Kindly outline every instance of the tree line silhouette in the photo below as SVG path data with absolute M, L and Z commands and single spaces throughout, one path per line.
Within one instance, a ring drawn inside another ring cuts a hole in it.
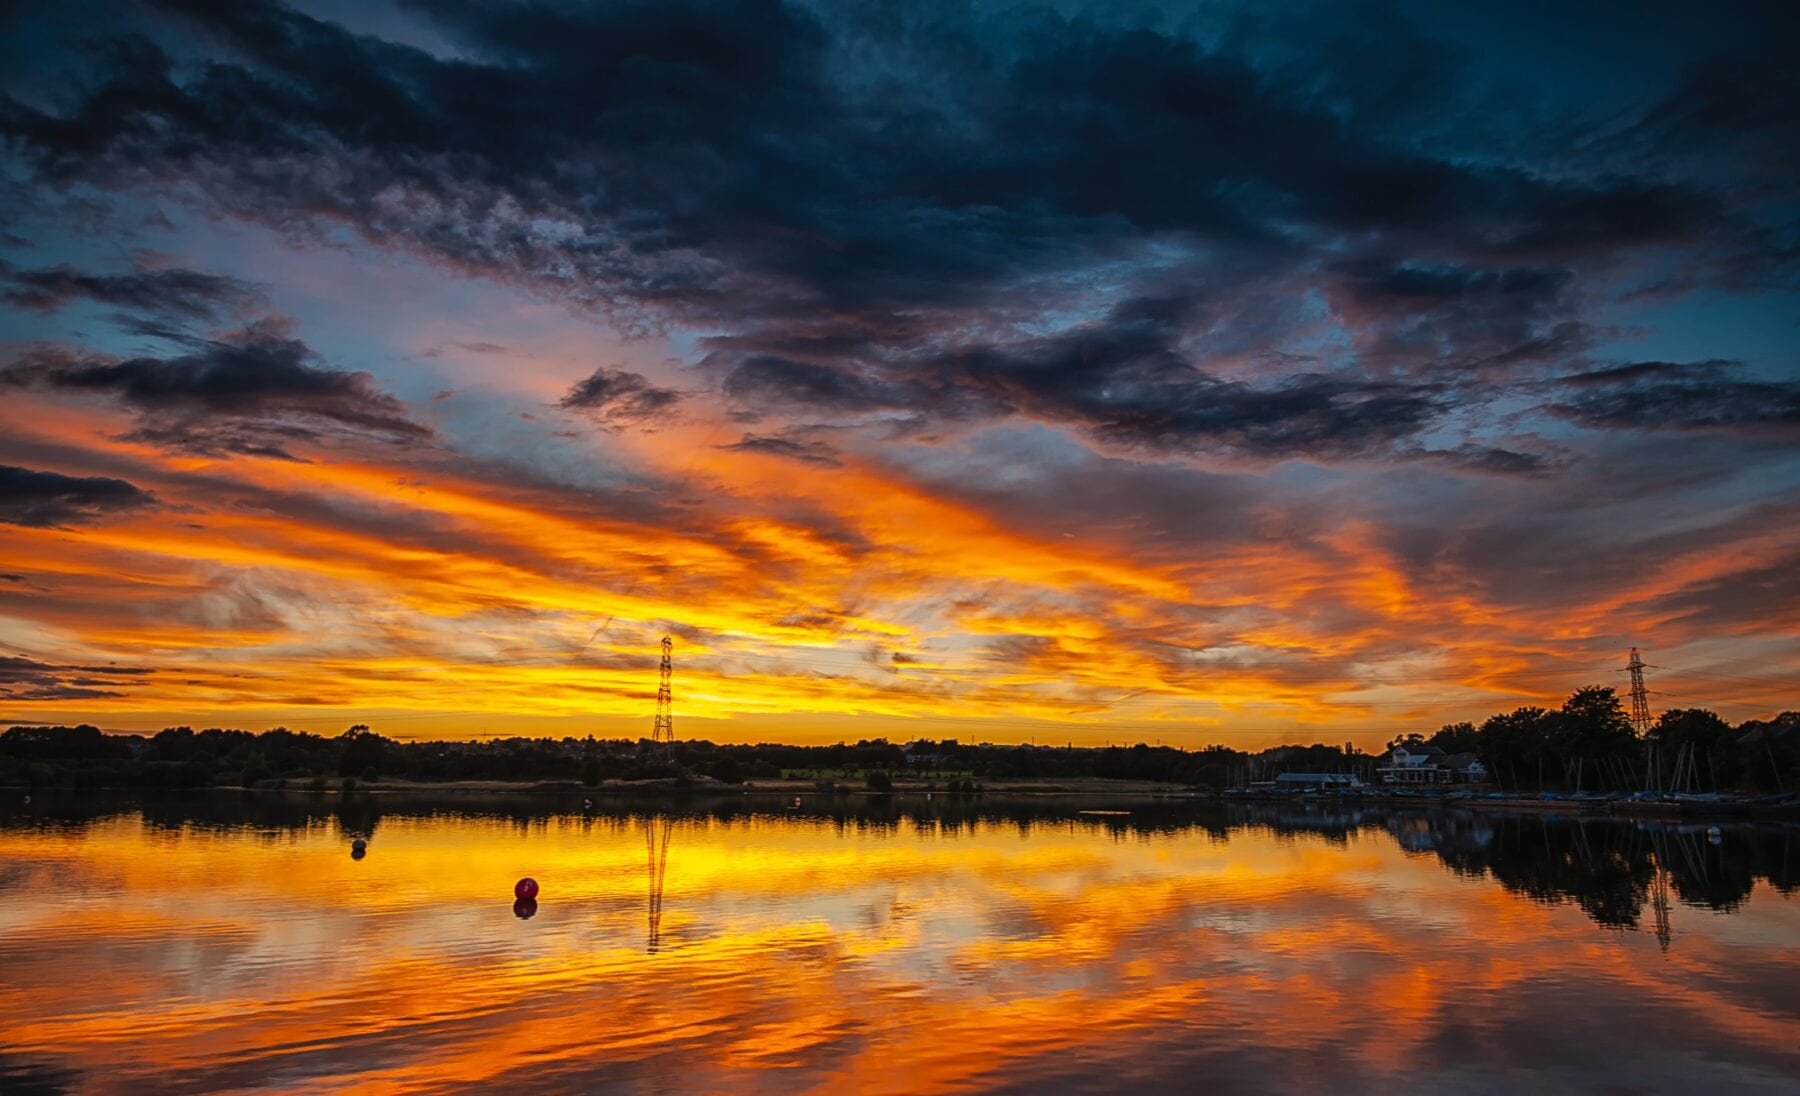
M 150 736 L 113 734 L 87 726 L 15 726 L 0 735 L 0 785 L 130 787 L 281 786 L 320 789 L 376 780 L 557 782 L 586 785 L 657 778 L 730 784 L 795 776 L 876 786 L 904 777 L 964 786 L 978 781 L 1111 779 L 1164 782 L 1217 790 L 1286 772 L 1353 772 L 1373 781 L 1382 758 L 1347 744 L 1284 745 L 1251 752 L 1213 744 L 1193 750 L 1146 744 L 1100 747 L 1002 745 L 926 739 L 900 744 L 881 738 L 826 745 L 726 744 L 691 739 L 660 750 L 639 739 L 505 737 L 481 742 L 403 741 L 382 736 L 361 723 L 334 737 L 281 728 L 261 732 L 216 728 L 170 727 Z M 1400 736 L 1387 745 L 1435 745 L 1447 753 L 1473 752 L 1486 766 L 1500 789 L 1618 789 L 1677 786 L 1675 759 L 1687 758 L 1678 780 L 1691 790 L 1775 791 L 1800 789 L 1800 711 L 1733 726 L 1708 709 L 1665 710 L 1646 736 L 1636 735 L 1613 688 L 1577 689 L 1559 708 L 1522 707 L 1475 724 L 1464 722 Z

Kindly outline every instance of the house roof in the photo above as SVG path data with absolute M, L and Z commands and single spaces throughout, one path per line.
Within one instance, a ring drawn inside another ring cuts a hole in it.
M 1473 753 L 1464 752 L 1445 756 L 1440 763 L 1442 767 L 1454 769 L 1466 769 L 1472 765 L 1479 764 L 1479 758 Z
M 1397 746 L 1396 750 L 1404 750 L 1407 754 L 1415 756 L 1443 756 L 1444 751 L 1437 747 L 1425 745 L 1427 746 Z

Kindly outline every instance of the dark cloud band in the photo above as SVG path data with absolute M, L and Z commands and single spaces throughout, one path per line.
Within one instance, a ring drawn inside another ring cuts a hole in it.
M 297 441 L 317 441 L 325 431 L 346 432 L 398 444 L 422 443 L 433 436 L 430 429 L 412 420 L 402 402 L 378 388 L 369 374 L 328 369 L 312 363 L 313 351 L 286 330 L 286 323 L 269 319 L 218 340 L 188 340 L 189 351 L 162 357 L 143 356 L 116 360 L 56 347 L 37 347 L 0 369 L 0 387 L 32 388 L 109 397 L 138 415 L 135 436 L 165 446 L 199 452 L 235 452 L 292 458 L 287 446 Z
M 156 502 L 153 495 L 124 480 L 105 477 L 79 477 L 0 464 L 0 522 L 31 527 L 47 527 L 80 524 L 147 507 Z
M 0 103 L 0 128 L 36 184 L 136 188 L 176 178 L 216 209 L 305 236 L 336 224 L 466 271 L 505 278 L 632 321 L 714 331 L 712 362 L 727 394 L 748 403 L 849 411 L 880 408 L 952 420 L 1015 412 L 1078 428 L 1103 443 L 1327 460 L 1417 449 L 1444 411 L 1444 376 L 1550 370 L 1596 341 L 1579 303 L 1638 256 L 1677 248 L 1702 282 L 1780 278 L 1793 227 L 1721 178 L 1745 153 L 1708 135 L 1771 132 L 1766 106 L 1702 79 L 1703 108 L 1648 107 L 1638 139 L 1718 153 L 1704 173 L 1621 153 L 1592 165 L 1433 153 L 1387 124 L 1423 72 L 1452 100 L 1454 70 L 1413 30 L 1392 39 L 1417 63 L 1386 71 L 1351 57 L 1321 56 L 1306 81 L 1249 50 L 1109 19 L 1010 16 L 928 4 L 899 13 L 818 10 L 779 2 L 480 6 L 428 1 L 409 9 L 456 52 L 430 53 L 255 0 L 231 5 L 169 3 L 128 21 L 138 31 L 68 49 L 82 79 L 56 93 L 26 85 Z M 218 306 L 215 287 L 162 273 L 109 282 L 39 271 L 14 283 L 21 304 L 47 308 L 78 295 L 195 314 Z M 1326 361 L 1246 380 L 1216 361 L 1306 338 L 1289 295 L 1314 289 L 1351 339 Z M 680 395 L 600 370 L 564 402 L 612 425 L 648 420 Z M 1180 307 L 1155 353 L 1105 356 L 1154 287 L 1173 284 Z M 1745 78 L 1779 80 L 1779 67 L 1747 65 Z M 1075 369 L 1052 346 L 1088 354 Z

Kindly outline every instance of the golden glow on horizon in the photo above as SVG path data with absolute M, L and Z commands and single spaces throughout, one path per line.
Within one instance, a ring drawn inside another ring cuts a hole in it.
M 1530 702 L 1553 703 L 1577 684 L 1608 681 L 1620 632 L 1700 635 L 1697 626 L 1640 607 L 1745 568 L 1768 566 L 1800 550 L 1800 531 L 1775 528 L 1723 554 L 1696 549 L 1647 568 L 1640 588 L 1526 614 L 1494 601 L 1471 575 L 1408 571 L 1367 523 L 1350 520 L 1318 539 L 1267 539 L 1230 553 L 1198 559 L 1113 529 L 1029 532 L 867 460 L 797 474 L 793 461 L 713 448 L 705 422 L 615 442 L 673 488 L 610 494 L 508 481 L 502 470 L 426 455 L 308 449 L 305 460 L 175 455 L 124 438 L 120 419 L 26 394 L 11 398 L 3 421 L 18 443 L 60 449 L 66 473 L 120 476 L 155 492 L 162 505 L 64 529 L 0 526 L 6 568 L 20 579 L 0 591 L 0 623 L 17 654 L 70 665 L 116 664 L 154 668 L 112 696 L 9 705 L 4 717 L 45 722 L 77 717 L 135 730 L 175 723 L 283 723 L 324 731 L 373 718 L 378 730 L 454 737 L 516 716 L 535 733 L 637 734 L 647 720 L 655 637 L 678 633 L 677 714 L 716 740 L 935 736 L 1096 742 L 1118 737 L 1244 735 L 1378 745 L 1395 733 Z M 1781 699 L 1773 686 L 1735 692 L 1739 705 Z M 411 724 L 388 726 L 364 713 L 406 714 Z M 871 715 L 918 722 L 863 725 Z

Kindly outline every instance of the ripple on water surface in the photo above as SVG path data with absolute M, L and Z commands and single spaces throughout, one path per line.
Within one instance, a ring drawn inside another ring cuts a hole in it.
M 432 804 L 192 796 L 124 803 L 53 795 L 0 805 L 0 1090 L 187 1093 L 225 1089 L 455 1092 L 501 1084 L 516 1090 L 1102 1091 L 1183 1085 L 1203 1075 L 1224 1089 L 1390 1091 L 1397 1086 L 1789 1090 L 1800 1080 L 1800 862 L 1789 827 L 1730 827 L 1716 846 L 1699 829 L 1447 813 L 1299 810 L 1187 803 L 1035 804 L 980 800 L 825 801 L 801 812 L 733 804 L 565 813 L 537 807 L 479 813 Z M 512 883 L 529 874 L 543 885 L 534 916 L 515 916 Z

